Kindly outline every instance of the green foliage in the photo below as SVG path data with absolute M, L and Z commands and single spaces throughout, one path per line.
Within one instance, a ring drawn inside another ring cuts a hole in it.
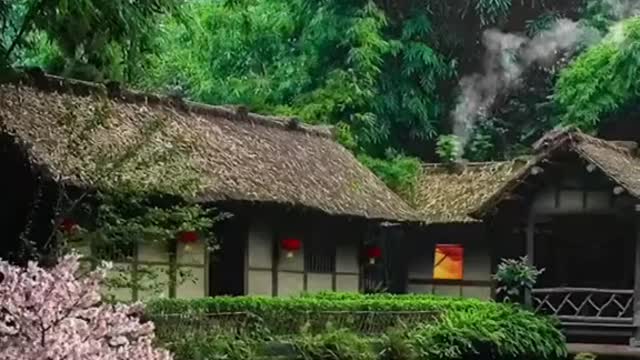
M 95 229 L 90 235 L 92 244 L 97 246 L 113 243 L 121 243 L 137 244 L 143 242 L 155 243 L 160 249 L 171 251 L 179 233 L 186 231 L 194 231 L 204 234 L 209 234 L 217 217 L 214 210 L 204 208 L 196 204 L 186 204 L 178 202 L 163 202 L 149 194 L 114 192 L 101 193 L 99 197 Z M 209 242 L 210 248 L 214 246 L 214 239 L 210 236 L 205 236 L 205 241 Z
M 596 130 L 602 118 L 614 112 L 637 99 L 637 95 L 640 91 L 640 85 L 635 79 L 639 76 L 640 66 L 640 18 L 632 18 L 616 25 L 601 43 L 589 49 L 579 56 L 569 67 L 562 71 L 555 87 L 554 100 L 559 112 L 559 119 L 562 124 L 575 126 L 585 131 L 592 132 Z
M 495 143 L 495 138 L 499 131 L 495 126 L 494 122 L 487 119 L 476 126 L 467 144 L 464 152 L 466 160 L 473 161 L 486 161 L 499 158 Z
M 190 300 L 174 299 L 154 299 L 147 303 L 147 310 L 151 315 L 166 314 L 196 314 L 249 312 L 261 317 L 266 325 L 273 326 L 280 324 L 305 324 L 304 314 L 309 312 L 328 311 L 411 311 L 432 312 L 436 315 L 443 312 L 454 311 L 476 311 L 482 309 L 496 309 L 504 307 L 504 305 L 480 300 L 419 295 L 395 295 L 386 293 L 366 295 L 362 294 L 348 294 L 336 293 L 328 294 L 307 295 L 291 298 L 235 297 L 221 297 Z
M 594 354 L 590 353 L 579 353 L 574 356 L 574 360 L 596 360 L 597 358 L 598 357 Z
M 508 13 L 510 9 L 512 4 L 512 0 L 476 0 L 475 5 L 475 11 L 479 14 L 482 24 L 486 25 L 495 23 L 498 20 L 505 17 Z
M 545 13 L 538 17 L 534 19 L 530 20 L 526 22 L 526 31 L 528 36 L 532 38 L 541 32 L 547 30 L 557 21 L 561 19 L 561 15 L 555 11 L 551 11 Z
M 421 171 L 421 162 L 416 158 L 390 154 L 392 156 L 387 160 L 378 159 L 365 155 L 361 155 L 357 158 L 381 179 L 393 190 L 400 194 L 406 199 L 410 200 L 414 198 L 417 188 Z
M 37 62 L 51 70 L 58 70 L 69 76 L 91 80 L 102 80 L 106 77 L 115 80 L 130 80 L 139 69 L 144 53 L 149 51 L 149 43 L 161 15 L 177 14 L 181 0 L 160 0 L 140 1 L 118 0 L 110 1 L 86 0 L 49 1 L 45 0 L 18 0 L 9 5 L 4 2 L 0 6 L 0 20 L 3 30 L 3 35 L 0 39 L 0 61 L 9 64 L 16 62 L 20 64 Z M 37 49 L 35 54 L 29 53 L 29 49 Z M 39 52 L 48 52 L 48 56 L 42 56 Z M 22 52 L 21 56 L 13 56 L 18 52 Z
M 369 340 L 356 334 L 343 329 L 337 330 L 330 330 L 320 334 L 307 334 L 303 332 L 302 336 L 293 338 L 292 344 L 304 360 L 376 360 L 376 355 Z
M 110 79 L 153 91 L 161 90 L 212 104 L 243 104 L 257 112 L 298 116 L 308 123 L 336 125 L 338 140 L 361 158 L 389 161 L 388 149 L 429 161 L 438 160 L 436 140 L 450 129 L 450 113 L 456 102 L 458 78 L 481 70 L 485 53 L 480 40 L 483 30 L 491 26 L 532 36 L 549 27 L 559 17 L 569 17 L 605 32 L 614 17 L 609 1 L 484 0 L 427 2 L 420 0 L 396 2 L 369 0 L 225 0 L 184 2 L 179 0 L 125 1 L 71 0 L 60 2 L 38 0 L 0 1 L 0 55 L 0 64 L 39 65 L 55 73 L 95 80 Z M 464 148 L 465 157 L 474 160 L 502 159 L 521 153 L 537 136 L 561 122 L 574 124 L 592 132 L 601 119 L 616 111 L 624 111 L 635 98 L 636 40 L 635 19 L 624 24 L 625 41 L 608 40 L 586 52 L 564 72 L 553 90 L 559 63 L 547 68 L 533 68 L 523 74 L 523 85 L 509 94 L 503 94 Z M 400 189 L 394 176 L 388 176 L 390 185 Z
M 258 0 L 229 6 L 221 2 L 210 4 L 190 4 L 185 11 L 191 19 L 187 24 L 173 20 L 165 24 L 166 30 L 158 40 L 159 53 L 151 58 L 147 76 L 139 79 L 139 85 L 146 88 L 163 88 L 184 93 L 195 99 L 211 103 L 242 103 L 257 111 L 299 116 L 307 122 L 338 125 L 341 142 L 350 149 L 374 157 L 382 157 L 387 148 L 402 148 L 406 141 L 422 141 L 433 138 L 437 132 L 439 119 L 446 111 L 439 99 L 438 90 L 441 83 L 455 75 L 455 61 L 446 59 L 432 47 L 432 24 L 422 8 L 401 24 L 391 23 L 388 16 L 372 1 L 323 2 L 268 0 Z
M 460 158 L 462 154 L 462 150 L 459 138 L 455 135 L 443 135 L 438 138 L 437 147 L 436 151 L 441 161 L 447 163 L 452 163 Z
M 530 313 L 515 307 L 503 306 L 503 307 L 479 309 L 471 312 L 450 312 L 442 320 L 435 323 L 426 324 L 410 331 L 408 338 L 417 353 L 417 359 L 441 360 L 478 358 L 511 359 L 566 359 L 567 354 L 562 333 L 550 320 L 540 318 Z
M 191 317 L 204 313 L 250 312 L 261 317 L 267 326 L 277 322 L 304 324 L 309 313 L 328 311 L 352 312 L 360 311 L 436 311 L 441 315 L 417 325 L 396 327 L 379 337 L 375 337 L 333 326 L 325 327 L 319 332 L 310 332 L 308 323 L 296 331 L 288 332 L 286 336 L 272 336 L 270 340 L 291 345 L 300 359 L 377 359 L 381 360 L 454 359 L 489 358 L 502 360 L 529 359 L 558 360 L 567 358 L 563 336 L 553 320 L 538 316 L 514 306 L 471 299 L 452 298 L 418 295 L 402 295 L 380 294 L 373 295 L 330 293 L 324 293 L 293 298 L 260 298 L 250 297 L 185 300 L 154 300 L 147 304 L 147 312 L 152 315 L 178 313 Z M 265 341 L 261 336 L 253 336 L 256 341 L 247 344 L 255 353 L 264 353 Z M 225 344 L 217 344 L 213 352 L 218 351 L 245 339 L 241 336 L 233 340 L 224 340 Z M 184 336 L 184 331 L 160 340 L 171 343 Z M 194 348 L 207 349 L 197 340 L 193 340 Z
M 410 337 L 410 332 L 404 327 L 391 329 L 381 337 L 381 341 L 379 355 L 379 360 L 413 360 L 417 359 L 417 352 Z
M 493 277 L 498 283 L 497 293 L 503 300 L 508 302 L 512 300 L 521 301 L 526 290 L 532 290 L 538 278 L 545 269 L 538 269 L 532 266 L 527 263 L 527 257 L 523 257 L 519 259 L 503 259 L 499 265 L 496 273 Z
M 215 360 L 213 359 L 238 360 L 254 359 L 257 357 L 255 341 L 249 338 L 239 337 L 235 337 L 224 334 L 220 334 L 205 336 L 183 333 L 171 338 L 159 338 L 165 348 L 173 353 L 176 360 Z

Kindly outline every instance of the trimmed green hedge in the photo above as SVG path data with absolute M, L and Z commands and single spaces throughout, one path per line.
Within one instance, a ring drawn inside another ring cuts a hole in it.
M 164 332 L 160 339 L 176 351 L 176 359 L 205 359 L 213 350 L 218 358 L 227 351 L 230 359 L 244 356 L 248 353 L 255 354 L 263 353 L 268 340 L 285 343 L 294 350 L 291 359 L 342 359 L 411 360 L 486 359 L 513 360 L 517 359 L 558 360 L 566 358 L 565 340 L 555 321 L 549 318 L 535 315 L 516 306 L 478 300 L 416 295 L 401 295 L 317 294 L 290 298 L 224 297 L 189 300 L 162 299 L 148 302 L 147 313 L 152 316 L 181 313 L 188 317 L 197 317 L 202 314 L 248 312 L 259 316 L 266 328 L 283 324 L 298 327 L 297 331 L 285 334 L 275 332 L 258 334 L 244 333 L 233 336 L 226 340 L 215 329 L 203 336 L 194 333 L 190 335 L 184 329 Z M 315 328 L 310 331 L 308 313 L 373 311 L 378 312 L 433 312 L 439 314 L 430 320 L 405 326 L 401 323 L 375 336 L 359 332 L 353 328 L 345 329 L 338 323 L 326 323 L 324 328 Z
M 336 294 L 323 293 L 314 295 L 303 295 L 299 297 L 287 298 L 259 297 L 224 297 L 204 298 L 191 300 L 173 299 L 161 299 L 153 300 L 147 303 L 147 311 L 152 314 L 181 314 L 251 312 L 266 319 L 275 316 L 288 316 L 289 312 L 338 311 L 432 311 L 436 312 L 456 310 L 477 310 L 505 306 L 496 303 L 473 299 L 418 295 L 394 295 L 390 294 L 368 295 L 334 293 Z

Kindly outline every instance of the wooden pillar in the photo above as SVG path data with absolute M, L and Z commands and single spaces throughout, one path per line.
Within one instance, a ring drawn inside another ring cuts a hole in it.
M 535 228 L 535 215 L 532 209 L 527 219 L 526 232 L 526 247 L 527 265 L 531 266 L 535 266 L 535 260 L 534 256 L 535 248 L 535 236 L 534 232 Z M 527 290 L 525 293 L 525 305 L 530 308 L 533 304 L 531 291 Z
M 636 204 L 634 208 L 635 236 L 635 243 L 634 290 L 633 325 L 633 336 L 630 340 L 630 346 L 640 347 L 640 204 Z

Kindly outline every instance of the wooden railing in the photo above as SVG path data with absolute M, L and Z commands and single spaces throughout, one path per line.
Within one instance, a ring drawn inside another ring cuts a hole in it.
M 576 323 L 580 322 L 610 324 L 630 324 L 633 319 L 633 290 L 619 289 L 575 288 L 564 287 L 566 288 L 555 288 L 533 289 L 532 294 L 532 304 L 537 312 L 555 316 L 565 323 Z

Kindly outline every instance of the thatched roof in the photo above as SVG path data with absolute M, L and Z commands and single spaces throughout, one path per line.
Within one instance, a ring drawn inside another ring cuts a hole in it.
M 635 148 L 626 143 L 598 139 L 575 130 L 567 129 L 560 129 L 549 132 L 534 145 L 534 155 L 528 163 L 517 171 L 510 179 L 499 186 L 493 192 L 484 202 L 470 212 L 474 218 L 483 218 L 490 214 L 501 202 L 510 197 L 512 193 L 532 175 L 536 169 L 549 162 L 552 157 L 559 153 L 572 152 L 588 163 L 592 164 L 611 180 L 624 189 L 633 197 L 640 198 L 640 157 Z
M 426 222 L 433 223 L 460 222 L 472 222 L 476 220 L 468 216 L 469 212 L 483 202 L 509 179 L 524 162 L 520 160 L 504 162 L 469 163 L 454 167 L 442 164 L 425 164 L 420 179 L 416 200 L 416 207 L 422 217 Z
M 143 144 L 151 148 L 138 161 L 127 165 L 127 173 L 119 175 L 119 180 L 137 180 L 150 189 L 161 189 L 176 177 L 191 173 L 201 184 L 198 200 L 212 202 L 228 200 L 271 203 L 319 210 L 325 213 L 394 221 L 414 220 L 413 211 L 372 173 L 358 162 L 350 152 L 332 140 L 330 129 L 303 125 L 292 119 L 261 116 L 248 113 L 242 108 L 215 107 L 174 98 L 139 93 L 122 89 L 114 84 L 101 85 L 36 73 L 24 74 L 0 85 L 0 130 L 11 135 L 25 146 L 34 162 L 42 165 L 60 180 L 92 185 L 105 174 L 99 163 L 104 156 L 113 160 L 112 154 L 135 148 L 155 121 L 164 125 Z M 178 149 L 183 156 L 164 159 L 157 154 L 171 153 L 167 150 Z

